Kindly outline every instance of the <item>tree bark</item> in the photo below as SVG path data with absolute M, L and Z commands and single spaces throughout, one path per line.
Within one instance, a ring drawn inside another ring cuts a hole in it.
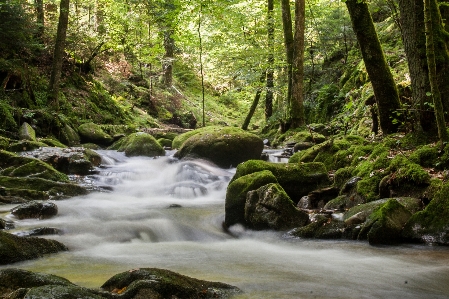
M 436 11 L 432 8 L 432 4 L 431 2 L 436 0 L 424 0 L 424 13 L 425 19 L 426 41 L 426 47 L 427 59 L 429 71 L 429 77 L 432 96 L 433 100 L 436 119 L 438 130 L 438 135 L 441 143 L 441 147 L 444 148 L 444 142 L 449 141 L 449 136 L 447 132 L 445 122 L 444 115 L 443 106 L 437 80 L 437 73 L 436 60 L 434 46 L 434 38 L 433 29 L 432 25 L 434 24 L 433 17 L 439 17 L 439 11 L 437 15 L 432 15 Z
M 44 32 L 44 9 L 43 0 L 35 0 L 36 18 L 38 26 L 38 30 L 37 35 L 40 39 L 43 36 Z
M 293 67 L 292 88 L 291 111 L 291 127 L 296 128 L 305 125 L 304 98 L 304 43 L 305 21 L 305 0 L 295 0 L 295 23 L 294 44 Z
M 426 54 L 426 42 L 424 18 L 424 2 L 412 0 L 399 0 L 400 20 L 401 24 L 402 38 L 407 59 L 411 83 L 412 95 L 412 108 L 414 112 L 414 120 L 415 130 L 420 131 L 420 130 L 429 131 L 433 128 L 435 124 L 433 112 L 428 105 L 424 105 L 427 100 L 426 92 L 430 91 L 430 87 Z
M 256 109 L 260 99 L 262 91 L 262 89 L 263 88 L 259 87 L 256 92 L 254 99 L 249 111 L 241 128 L 244 130 L 247 130 L 252 117 Z M 260 82 L 263 83 L 265 79 L 266 75 L 266 72 L 263 72 L 260 78 Z
M 371 81 L 379 112 L 380 126 L 384 134 L 388 134 L 397 132 L 398 126 L 398 122 L 394 122 L 393 118 L 398 117 L 394 114 L 400 107 L 399 96 L 395 82 L 388 66 L 374 26 L 372 18 L 365 1 L 351 0 L 347 0 L 346 3 L 351 19 L 353 29 L 356 35 L 357 39 L 367 71 Z
M 274 20 L 273 16 L 274 6 L 274 0 L 268 0 L 267 5 L 268 11 L 267 15 L 268 49 L 269 52 L 267 61 L 268 65 L 266 87 L 265 110 L 265 120 L 272 116 L 273 106 L 273 99 L 274 77 L 274 72 L 273 68 L 274 62 Z
M 164 40 L 163 42 L 165 51 L 164 57 L 162 65 L 163 69 L 163 79 L 164 85 L 168 88 L 172 87 L 173 81 L 173 68 L 174 54 L 175 42 L 173 36 L 174 33 L 173 22 L 170 18 L 171 12 L 176 9 L 175 5 L 173 0 L 165 0 L 165 4 L 166 16 L 164 20 L 163 36 Z
M 286 52 L 287 72 L 288 81 L 287 100 L 288 109 L 290 109 L 291 104 L 292 90 L 292 76 L 293 64 L 294 42 L 292 20 L 290 6 L 290 0 L 281 0 L 282 16 L 284 39 L 285 48 Z
M 66 36 L 68 24 L 69 10 L 70 0 L 61 0 L 60 7 L 60 11 L 57 32 L 52 65 L 52 70 L 49 85 L 48 91 L 50 103 L 52 104 L 57 111 L 59 111 L 59 83 L 61 75 L 64 55 Z

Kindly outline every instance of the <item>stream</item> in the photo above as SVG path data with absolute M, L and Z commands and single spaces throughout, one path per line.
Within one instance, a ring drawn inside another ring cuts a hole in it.
M 53 227 L 61 230 L 62 234 L 45 237 L 60 241 L 68 247 L 70 251 L 46 256 L 40 259 L 0 267 L 2 269 L 12 267 L 59 275 L 81 286 L 97 288 L 115 274 L 135 268 L 152 267 L 162 268 L 200 279 L 224 282 L 241 288 L 245 293 L 235 298 L 449 298 L 449 248 L 414 245 L 372 247 L 367 242 L 288 239 L 282 238 L 282 233 L 269 231 L 255 232 L 236 226 L 230 229 L 232 234 L 224 233 L 222 226 L 224 215 L 224 201 L 227 185 L 236 169 L 220 169 L 201 160 L 180 162 L 168 156 L 155 159 L 142 157 L 128 158 L 114 151 L 98 151 L 103 157 L 102 166 L 95 175 L 89 176 L 87 183 L 103 187 L 103 191 L 55 202 L 60 210 L 56 217 L 44 220 L 17 220 L 8 212 L 14 205 L 0 206 L 0 216 L 16 223 L 16 232 L 39 227 Z

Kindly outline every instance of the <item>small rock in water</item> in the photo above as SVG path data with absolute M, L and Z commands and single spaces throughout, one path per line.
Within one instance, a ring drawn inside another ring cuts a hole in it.
M 170 204 L 169 208 L 180 208 L 183 207 L 179 204 Z

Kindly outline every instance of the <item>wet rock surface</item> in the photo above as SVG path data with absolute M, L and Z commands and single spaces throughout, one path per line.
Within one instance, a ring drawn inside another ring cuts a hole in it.
M 58 209 L 55 203 L 51 202 L 45 202 L 31 201 L 20 205 L 16 207 L 11 210 L 11 214 L 15 216 L 20 219 L 34 218 L 43 219 L 50 218 L 58 214 Z

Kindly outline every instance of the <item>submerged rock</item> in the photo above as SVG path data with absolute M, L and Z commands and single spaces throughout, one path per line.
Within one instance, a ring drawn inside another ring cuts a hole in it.
M 190 132 L 185 134 L 194 134 L 186 140 L 175 155 L 178 158 L 202 158 L 210 161 L 224 168 L 235 167 L 240 163 L 252 159 L 260 159 L 263 148 L 263 141 L 257 136 L 237 128 L 227 127 L 220 128 L 216 127 L 206 128 L 195 133 Z M 176 147 L 176 143 L 174 140 L 173 147 Z
M 270 183 L 277 183 L 275 176 L 268 170 L 253 173 L 240 177 L 229 184 L 227 189 L 225 203 L 225 225 L 228 227 L 237 223 L 244 224 L 245 222 L 245 206 L 247 194 L 250 191 L 256 190 L 261 187 Z
M 251 228 L 259 230 L 263 229 L 286 230 L 306 225 L 309 220 L 308 214 L 296 208 L 294 204 L 279 184 L 275 183 L 272 183 L 261 187 L 255 191 L 248 192 L 245 207 L 245 220 L 248 226 Z
M 45 254 L 54 253 L 61 251 L 65 251 L 68 249 L 63 244 L 57 241 L 53 240 L 31 237 L 29 238 L 16 236 L 0 230 L 0 265 L 4 265 L 27 260 L 34 259 L 41 257 Z
M 188 277 L 168 270 L 152 268 L 142 268 L 140 269 L 135 269 L 115 275 L 107 281 L 101 287 L 102 289 L 116 294 L 120 294 L 120 298 L 173 298 L 186 299 L 209 298 L 229 298 L 242 292 L 241 290 L 234 286 L 218 282 L 210 282 Z
M 125 152 L 126 156 L 149 156 L 147 157 L 163 156 L 165 155 L 165 151 L 161 145 L 157 141 L 154 137 L 149 134 L 141 132 L 137 132 L 129 135 L 119 140 L 112 145 L 109 149 Z

